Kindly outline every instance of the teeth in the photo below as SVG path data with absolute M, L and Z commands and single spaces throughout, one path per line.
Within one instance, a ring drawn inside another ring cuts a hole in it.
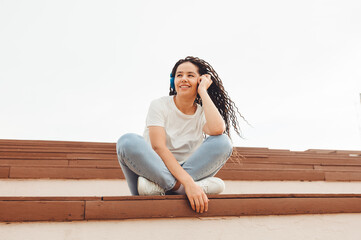
M 180 88 L 190 88 L 190 86 L 180 86 Z

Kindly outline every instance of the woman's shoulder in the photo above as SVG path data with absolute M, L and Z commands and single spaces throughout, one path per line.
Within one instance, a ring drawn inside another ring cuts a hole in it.
M 173 98 L 173 96 L 162 96 L 162 97 L 155 99 L 154 98 L 151 102 L 151 106 L 156 107 L 167 107 L 171 102 Z
M 174 97 L 172 96 L 163 96 L 152 100 L 151 102 L 153 103 L 154 102 L 167 102 L 172 101 L 170 100 Z

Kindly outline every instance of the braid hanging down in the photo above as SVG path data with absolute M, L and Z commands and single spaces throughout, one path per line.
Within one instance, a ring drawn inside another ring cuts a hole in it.
M 222 116 L 225 122 L 226 128 L 225 132 L 231 139 L 230 132 L 230 125 L 231 123 L 236 133 L 242 138 L 240 129 L 236 114 L 238 113 L 243 120 L 247 122 L 247 121 L 240 113 L 237 107 L 234 102 L 230 98 L 226 90 L 224 89 L 223 84 L 217 73 L 209 63 L 197 57 L 188 56 L 184 59 L 179 60 L 175 65 L 171 73 L 171 77 L 175 77 L 176 71 L 179 65 L 185 62 L 190 62 L 197 66 L 199 70 L 200 75 L 206 74 L 210 74 L 213 82 L 207 90 L 210 97 L 213 102 Z M 169 95 L 177 95 L 177 93 L 171 85 Z M 198 93 L 195 102 L 202 105 L 202 101 Z

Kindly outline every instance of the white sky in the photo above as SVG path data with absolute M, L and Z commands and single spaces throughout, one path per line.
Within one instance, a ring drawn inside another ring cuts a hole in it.
M 168 94 L 170 72 L 176 61 L 189 55 L 199 57 L 209 62 L 219 74 L 229 94 L 240 110 L 253 127 L 241 123 L 245 139 L 233 136 L 235 146 L 265 147 L 298 150 L 314 148 L 361 150 L 361 144 L 361 0 L 322 1 L 318 0 L 291 1 L 287 0 L 224 1 L 196 0 L 170 1 L 98 1 L 80 0 L 38 1 L 0 0 L 0 139 L 25 139 L 115 142 L 123 133 L 132 132 L 142 134 L 148 107 L 151 100 Z

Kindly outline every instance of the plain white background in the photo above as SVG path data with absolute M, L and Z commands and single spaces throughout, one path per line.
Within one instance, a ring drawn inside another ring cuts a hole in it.
M 328 1 L 322 0 L 289 1 L 285 0 L 227 1 L 194 0 L 172 1 L 98 1 L 80 0 L 40 1 L 0 0 L 0 139 L 61 140 L 115 142 L 123 133 L 132 132 L 142 134 L 148 107 L 151 100 L 169 94 L 169 74 L 176 61 L 189 55 L 199 57 L 209 62 L 219 74 L 227 91 L 241 112 L 253 126 L 249 126 L 240 119 L 244 140 L 233 134 L 234 145 L 299 150 L 315 148 L 360 150 L 361 144 L 361 108 L 360 104 L 361 76 L 361 2 L 357 0 Z

